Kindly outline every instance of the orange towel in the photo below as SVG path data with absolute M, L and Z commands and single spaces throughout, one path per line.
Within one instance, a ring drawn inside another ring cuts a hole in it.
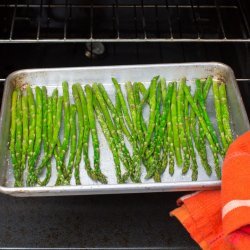
M 181 206 L 169 213 L 174 216 L 180 221 L 190 234 L 193 239 L 199 244 L 202 249 L 221 250 L 231 250 L 233 249 L 246 250 L 250 249 L 250 132 L 247 132 L 232 143 L 228 150 L 223 164 L 222 179 L 222 185 L 221 190 L 196 192 L 196 193 L 182 197 L 176 203 Z

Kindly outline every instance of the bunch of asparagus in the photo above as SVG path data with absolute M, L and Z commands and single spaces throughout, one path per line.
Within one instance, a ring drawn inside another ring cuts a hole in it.
M 210 77 L 204 80 L 197 79 L 195 94 L 191 95 L 191 90 L 184 77 L 179 83 L 173 82 L 167 84 L 165 79 L 157 76 L 152 79 L 148 89 L 140 82 L 133 83 L 129 82 L 125 83 L 126 95 L 122 91 L 121 86 L 114 77 L 112 81 L 116 92 L 116 100 L 114 104 L 102 84 L 85 85 L 84 90 L 79 83 L 72 84 L 72 93 L 75 103 L 70 103 L 68 82 L 62 82 L 63 96 L 58 95 L 58 89 L 54 89 L 52 95 L 48 96 L 46 87 L 35 87 L 35 92 L 29 85 L 23 92 L 19 89 L 14 90 L 12 96 L 11 124 L 10 133 L 10 151 L 15 180 L 15 186 L 20 187 L 25 185 L 30 186 L 39 185 L 43 186 L 47 185 L 51 178 L 52 158 L 56 161 L 57 178 L 56 185 L 70 185 L 73 174 L 77 185 L 83 184 L 80 177 L 80 165 L 82 158 L 87 175 L 95 181 L 106 184 L 108 179 L 102 172 L 100 166 L 100 149 L 96 123 L 99 123 L 113 156 L 116 175 L 118 183 L 125 183 L 129 178 L 132 182 L 141 183 L 142 162 L 147 172 L 146 179 L 152 178 L 157 182 L 161 182 L 161 177 L 167 167 L 170 175 L 174 175 L 175 163 L 182 168 L 182 173 L 186 174 L 191 168 L 193 181 L 197 180 L 198 174 L 197 153 L 207 174 L 211 176 L 212 168 L 208 162 L 206 145 L 210 146 L 214 159 L 214 166 L 217 177 L 221 177 L 219 157 L 223 158 L 228 147 L 233 140 L 230 124 L 225 83 L 215 81 Z M 219 131 L 218 136 L 209 117 L 206 106 L 206 99 L 212 85 L 217 122 Z M 91 135 L 94 157 L 92 167 L 89 157 L 89 143 Z M 144 118 L 143 111 L 148 104 L 150 110 L 148 119 Z M 128 148 L 127 141 L 131 145 L 132 151 Z M 41 177 L 46 170 L 45 178 Z M 125 172 L 120 166 L 124 166 Z

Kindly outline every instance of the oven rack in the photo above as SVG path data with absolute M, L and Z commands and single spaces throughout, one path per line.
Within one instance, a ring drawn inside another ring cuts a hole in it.
M 115 0 L 96 1 L 62 0 L 6 0 L 0 2 L 0 43 L 57 43 L 106 42 L 187 42 L 191 43 L 195 42 L 202 43 L 250 43 L 250 32 L 249 21 L 245 11 L 246 8 L 240 0 L 167 0 L 127 0 L 129 1 Z

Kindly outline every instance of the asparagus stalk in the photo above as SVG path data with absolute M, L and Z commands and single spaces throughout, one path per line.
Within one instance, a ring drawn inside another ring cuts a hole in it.
M 76 118 L 76 106 L 75 104 L 71 104 L 70 107 L 70 121 L 69 119 L 70 127 L 70 152 L 69 159 L 66 170 L 67 172 L 67 176 L 66 180 L 67 180 L 66 184 L 70 184 L 73 169 L 74 165 L 76 151 L 77 145 L 77 137 Z
M 201 133 L 199 137 L 196 130 L 196 115 L 193 109 L 191 109 L 190 112 L 190 128 L 192 136 L 193 137 L 195 146 L 200 156 L 202 164 L 208 176 L 210 176 L 212 172 L 211 166 L 209 164 L 207 160 L 207 157 L 206 146 L 204 142 L 206 140 L 204 138 L 203 140 L 204 134 L 202 127 L 200 123 L 198 123 L 199 129 L 199 130 Z M 196 89 L 194 96 L 194 102 L 197 103 L 198 97 L 198 93 Z M 201 143 L 201 139 L 203 142 L 204 143 Z M 208 91 L 207 92 L 208 94 Z
M 101 183 L 107 184 L 107 179 L 105 175 L 101 172 L 100 165 L 100 152 L 98 134 L 97 135 L 96 125 L 94 112 L 93 105 L 93 97 L 92 88 L 88 85 L 85 86 L 85 88 L 87 101 L 88 119 L 89 117 L 90 128 L 94 150 L 94 163 L 95 173 L 98 179 Z
M 191 135 L 190 126 L 189 105 L 188 100 L 189 99 L 185 98 L 184 110 L 185 120 L 185 126 L 188 143 L 190 151 L 190 154 L 192 162 L 191 168 L 192 170 L 192 180 L 195 181 L 197 180 L 198 176 L 198 167 L 196 159 L 196 155 L 194 149 L 194 147 Z
M 231 132 L 230 123 L 229 110 L 227 100 L 226 88 L 226 84 L 225 83 L 221 83 L 219 87 L 219 92 L 221 107 L 222 118 L 223 126 L 225 132 L 225 136 L 228 143 L 229 146 L 233 141 L 232 130 Z
M 219 86 L 217 81 L 213 81 L 213 92 L 214 100 L 216 115 L 218 126 L 219 131 L 220 133 L 221 141 L 225 151 L 226 151 L 228 147 L 228 143 L 226 139 L 223 125 L 221 109 L 221 106 L 219 92 Z
M 82 108 L 83 122 L 84 126 L 83 139 L 83 156 L 85 164 L 85 170 L 86 170 L 88 175 L 92 180 L 96 181 L 98 180 L 98 176 L 96 175 L 95 170 L 91 168 L 91 164 L 89 160 L 89 152 L 88 154 L 89 146 L 90 126 L 88 110 L 86 97 L 84 93 L 83 89 L 79 83 L 77 83 L 73 85 L 75 85 L 79 95 L 80 101 Z
M 172 176 L 174 173 L 174 160 L 175 155 L 174 140 L 174 136 L 172 126 L 172 112 L 171 109 L 168 115 L 167 124 L 167 145 L 169 148 L 169 174 Z
M 44 155 L 48 155 L 49 153 L 49 146 L 50 148 L 49 142 L 52 137 L 52 133 L 50 138 L 48 135 L 48 131 L 50 127 L 52 130 L 52 121 L 48 127 L 48 120 L 49 112 L 50 110 L 51 118 L 51 122 L 52 120 L 52 114 L 51 109 L 52 107 L 49 108 L 47 93 L 47 90 L 45 86 L 42 87 L 42 91 L 43 115 L 42 134 L 43 145 L 44 151 Z M 37 183 L 42 186 L 46 186 L 48 183 L 51 177 L 51 164 L 49 161 L 46 167 L 46 175 L 44 179 L 42 181 L 38 178 Z
M 203 116 L 202 112 L 200 111 L 191 94 L 189 89 L 185 84 L 184 89 L 186 96 L 187 99 L 195 113 L 198 118 L 199 121 L 209 142 L 214 157 L 215 169 L 215 170 L 218 177 L 219 179 L 221 175 L 219 162 L 218 155 L 218 149 L 215 143 L 214 142 Z
M 135 132 L 134 130 L 132 121 L 130 117 L 128 109 L 126 103 L 125 99 L 122 92 L 121 87 L 118 82 L 115 78 L 112 78 L 112 81 L 116 90 L 116 91 L 121 103 L 122 111 L 123 113 L 128 126 L 132 134 L 136 133 Z
M 36 107 L 33 92 L 30 86 L 27 86 L 28 105 L 29 113 L 29 137 L 28 156 L 28 170 L 27 185 L 29 186 L 34 185 L 36 181 L 36 177 L 33 163 L 34 149 L 35 140 L 36 136 Z
M 169 83 L 167 90 L 162 93 L 163 101 L 163 109 L 160 123 L 160 127 L 158 135 L 156 141 L 158 142 L 158 146 L 156 148 L 156 154 L 155 156 L 158 168 L 158 171 L 160 175 L 165 171 L 167 165 L 168 151 L 167 147 L 164 144 L 164 142 L 167 142 L 166 137 L 167 131 L 166 127 L 167 125 L 167 121 L 171 106 L 171 101 L 173 93 L 173 89 L 174 87 L 173 83 Z M 160 162 L 160 155 L 161 149 L 163 146 L 163 157 Z M 164 90 L 164 86 L 162 89 Z
M 154 179 L 158 182 L 160 182 L 160 177 L 159 173 L 155 171 L 157 167 L 156 164 L 157 164 L 154 153 L 155 153 L 156 147 L 158 143 L 157 140 L 160 124 L 161 108 L 161 89 L 159 84 L 157 84 L 156 96 L 155 115 L 155 124 L 154 133 L 149 144 L 149 146 L 145 152 L 145 157 L 146 159 L 150 159 L 151 164 L 148 163 L 147 174 L 145 178 L 148 179 L 154 176 Z
M 135 89 L 135 85 L 134 83 L 134 88 L 135 94 L 136 94 L 138 98 L 137 111 L 138 112 L 140 104 L 140 92 L 144 98 L 145 95 L 146 97 L 146 99 L 149 92 L 143 84 L 144 83 L 139 82 L 135 84 L 138 86 Z M 143 112 L 141 110 L 141 116 L 140 114 L 141 120 L 141 127 L 144 134 L 146 134 L 147 128 L 147 126 L 143 116 Z M 136 93 L 138 90 L 138 94 Z
M 109 147 L 113 155 L 113 158 L 115 166 L 117 182 L 120 183 L 124 183 L 125 181 L 125 180 L 122 176 L 119 156 L 115 142 L 115 141 L 112 137 L 107 124 L 105 121 L 105 118 L 103 114 L 102 113 L 101 108 L 99 104 L 95 98 L 93 98 L 94 107 L 96 112 L 97 118 L 101 127 L 105 137 L 109 145 Z
M 103 90 L 103 88 L 101 91 L 97 84 L 93 84 L 92 88 L 95 94 L 96 99 L 99 104 L 104 116 L 111 135 L 113 138 L 117 147 L 117 150 L 119 154 L 121 160 L 124 165 L 128 171 L 130 176 L 133 176 L 134 168 L 134 166 L 128 150 L 125 144 L 123 136 L 121 127 L 120 126 L 120 121 L 119 117 L 121 117 L 121 113 L 116 116 L 115 113 L 116 112 L 112 107 L 113 105 L 111 101 L 109 103 L 109 98 L 106 97 L 108 97 Z M 118 127 L 116 128 L 110 116 L 109 112 L 107 108 L 106 103 L 108 103 L 110 110 L 112 113 L 113 118 L 115 122 Z
M 135 98 L 133 88 L 133 86 L 131 82 L 127 82 L 125 85 L 125 86 L 127 93 L 127 100 L 129 107 L 130 112 L 132 120 L 133 128 L 135 132 L 137 127 L 136 124 L 136 109 Z
M 18 120 L 18 116 L 19 108 L 17 108 L 18 96 L 19 95 L 17 90 L 14 90 L 12 96 L 11 116 L 10 142 L 10 151 L 13 169 L 14 171 L 15 182 L 15 186 L 21 186 L 22 184 L 20 180 L 20 174 L 21 176 L 20 169 L 20 168 L 17 155 L 16 147 L 16 143 L 18 139 L 17 136 L 17 125 L 19 125 L 17 121 Z
M 83 143 L 84 135 L 84 126 L 83 113 L 82 106 L 77 88 L 77 86 L 73 84 L 72 89 L 73 95 L 76 106 L 77 113 L 78 129 L 78 141 L 76 150 L 75 161 L 75 174 L 74 172 L 75 177 L 76 185 L 80 185 L 81 184 L 80 177 L 80 171 L 79 169 L 82 156 Z
M 182 158 L 180 145 L 179 134 L 178 123 L 177 98 L 177 86 L 175 81 L 174 86 L 174 88 L 172 97 L 171 110 L 172 125 L 173 135 L 173 139 L 175 151 L 176 161 L 178 166 L 182 165 Z
M 219 153 L 224 156 L 225 153 L 223 149 L 221 149 L 216 133 L 213 127 L 207 112 L 203 93 L 202 92 L 201 82 L 199 78 L 198 80 L 197 78 L 196 83 L 198 94 L 198 99 L 200 107 L 200 111 L 203 115 L 205 121 L 209 130 L 210 134 L 211 135 Z M 207 81 L 212 81 L 211 77 L 208 77 Z
M 29 130 L 28 125 L 29 127 L 28 109 L 28 100 L 27 95 L 23 95 L 22 98 L 22 124 L 23 130 L 22 147 L 22 151 L 21 168 L 21 182 L 23 178 L 23 173 L 26 167 L 26 163 L 28 147 L 29 139 Z
M 49 97 L 48 100 L 48 136 L 50 145 L 48 154 L 45 151 L 44 157 L 41 163 L 36 170 L 36 174 L 38 177 L 43 169 L 51 159 L 54 152 L 56 155 L 56 151 L 55 149 L 56 145 L 60 143 L 59 140 L 59 134 L 61 127 L 62 109 L 63 101 L 63 97 L 59 97 L 57 102 L 56 104 L 54 100 L 56 95 L 57 90 L 54 90 L 54 98 Z M 58 164 L 59 175 L 63 177 L 63 174 L 59 165 Z M 50 171 L 47 171 L 48 175 L 50 175 Z M 58 159 L 57 157 L 58 163 L 62 164 L 59 162 L 59 158 Z M 56 115 L 54 115 L 54 112 L 56 112 Z
M 182 174 L 186 174 L 189 169 L 190 165 L 190 156 L 189 147 L 187 139 L 185 124 L 184 111 L 184 101 L 185 103 L 184 94 L 184 90 L 183 88 L 186 83 L 186 80 L 187 79 L 183 78 L 180 83 L 179 90 L 178 89 L 177 104 L 178 118 L 178 122 L 179 128 L 178 126 L 180 137 L 180 143 L 182 147 L 183 152 L 184 164 L 182 170 Z
M 156 97 L 157 85 L 158 77 L 154 77 L 151 82 L 151 85 L 149 89 L 149 93 L 150 111 L 149 120 L 147 134 L 146 132 L 145 140 L 143 146 L 143 154 L 146 151 L 152 136 L 155 126 L 156 108 Z
M 64 162 L 65 156 L 68 150 L 69 145 L 70 133 L 70 121 L 69 123 L 70 117 L 70 106 L 69 93 L 69 89 L 68 84 L 65 80 L 62 84 L 63 92 L 63 100 L 64 118 L 64 133 L 62 142 L 59 152 L 60 150 L 60 159 L 62 162 L 62 170 L 66 179 L 67 173 L 66 169 L 64 169 Z
M 52 120 L 53 124 L 59 123 L 60 125 L 61 121 L 62 109 L 63 101 L 63 97 L 59 97 L 58 93 L 58 89 L 54 89 L 52 93 Z M 56 147 L 54 151 L 52 154 L 54 153 L 54 154 L 56 161 L 57 177 L 56 184 L 54 185 L 59 185 L 64 184 L 65 178 L 64 180 L 63 167 L 64 169 L 63 164 L 64 164 L 61 156 L 61 143 L 59 137 L 57 137 Z M 55 128 L 53 125 L 52 129 L 52 133 L 54 134 Z M 57 114 L 60 113 L 60 119 L 58 122 L 58 118 Z

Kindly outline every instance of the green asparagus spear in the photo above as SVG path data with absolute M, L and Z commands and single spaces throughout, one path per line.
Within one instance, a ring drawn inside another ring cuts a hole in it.
M 22 180 L 23 173 L 26 167 L 27 152 L 28 148 L 29 138 L 29 132 L 28 128 L 29 124 L 28 117 L 28 100 L 27 95 L 23 95 L 22 98 L 22 122 L 23 130 L 22 147 L 22 156 L 21 178 Z
M 69 123 L 70 117 L 70 106 L 69 93 L 69 89 L 68 84 L 65 80 L 62 84 L 63 92 L 63 98 L 64 116 L 64 134 L 62 143 L 60 149 L 60 158 L 63 164 L 67 151 L 68 151 L 70 134 L 70 121 Z M 62 169 L 63 172 L 66 176 L 67 174 L 67 173 L 66 169 Z M 63 165 L 64 167 L 64 164 Z
M 120 129 L 121 128 L 123 132 L 131 144 L 133 143 L 133 139 L 132 136 L 126 126 L 123 117 L 122 112 L 120 99 L 117 93 L 116 94 L 116 103 L 117 107 L 114 106 L 103 85 L 102 84 L 98 84 L 99 91 L 101 92 L 103 98 L 106 103 L 108 108 L 109 108 L 111 116 L 114 122 L 117 119 L 119 119 L 119 123 L 115 123 L 114 125 Z
M 230 121 L 228 105 L 227 100 L 226 88 L 226 84 L 225 83 L 221 83 L 219 86 L 219 93 L 221 106 L 222 120 L 225 133 L 226 140 L 227 140 L 229 146 L 233 141 L 233 139 L 232 132 L 230 126 Z
M 76 106 L 75 104 L 71 104 L 70 107 L 70 121 L 69 119 L 70 127 L 70 152 L 69 159 L 66 170 L 67 172 L 67 176 L 66 181 L 67 179 L 67 184 L 70 184 L 71 179 L 73 170 L 75 157 L 77 144 L 77 138 L 76 119 Z
M 167 134 L 167 128 L 166 130 L 168 116 L 170 111 L 171 105 L 171 101 L 173 93 L 173 89 L 174 87 L 173 83 L 170 83 L 168 86 L 167 90 L 166 88 L 166 94 L 162 92 L 164 100 L 163 107 L 163 109 L 160 124 L 160 129 L 157 138 L 158 146 L 155 148 L 157 148 L 156 153 L 156 160 L 158 168 L 159 174 L 161 174 L 165 171 L 167 164 L 168 151 L 166 147 L 165 145 L 164 147 L 164 141 L 167 142 L 166 138 L 165 133 Z M 160 160 L 160 150 L 163 146 L 163 157 L 161 161 Z M 162 88 L 163 90 L 165 89 L 163 88 Z
M 218 126 L 219 131 L 220 133 L 221 141 L 225 151 L 227 150 L 228 146 L 227 140 L 226 139 L 223 125 L 221 109 L 221 106 L 219 92 L 219 86 L 217 81 L 213 81 L 213 92 L 214 100 L 216 115 Z
M 206 146 L 204 142 L 202 143 L 200 143 L 201 140 L 205 141 L 204 137 L 204 133 L 201 125 L 198 123 L 200 133 L 201 132 L 203 133 L 198 136 L 196 129 L 196 117 L 195 113 L 193 109 L 191 109 L 190 112 L 190 128 L 192 136 L 193 137 L 195 146 L 200 156 L 202 164 L 208 176 L 210 176 L 212 172 L 211 166 L 208 164 L 207 157 Z M 197 103 L 198 95 L 197 89 L 194 95 L 194 102 Z M 208 91 L 207 92 L 208 94 Z
M 83 157 L 85 164 L 85 170 L 86 170 L 88 175 L 92 180 L 96 181 L 98 180 L 98 176 L 96 175 L 95 170 L 91 168 L 91 164 L 89 160 L 89 151 L 88 153 L 89 147 L 89 143 L 90 129 L 89 116 L 88 112 L 86 96 L 85 95 L 83 89 L 79 83 L 77 83 L 73 85 L 75 85 L 79 95 L 80 101 L 82 107 L 83 121 L 84 126 L 83 139 Z
M 10 151 L 13 169 L 14 173 L 15 181 L 15 186 L 21 186 L 22 184 L 20 180 L 20 167 L 17 158 L 16 153 L 16 149 L 17 131 L 17 121 L 18 117 L 17 112 L 19 112 L 18 108 L 17 110 L 18 95 L 18 91 L 16 90 L 14 90 L 12 96 L 11 116 L 11 127 L 10 131 L 11 135 L 10 140 Z
M 56 161 L 57 176 L 56 185 L 59 185 L 64 184 L 64 179 L 63 168 L 64 168 L 63 164 L 64 164 L 62 159 L 61 156 L 61 143 L 59 137 L 57 138 L 56 147 L 54 151 L 53 151 Z M 56 120 L 58 119 L 57 113 L 58 115 L 59 111 L 61 116 L 62 114 L 62 109 L 63 101 L 63 97 L 58 97 L 58 90 L 57 88 L 53 90 L 52 95 L 52 120 L 53 124 L 55 124 L 59 122 L 60 125 L 61 121 L 61 117 L 60 116 L 60 121 Z M 53 125 L 52 130 L 53 136 L 54 134 L 55 128 Z M 61 102 L 61 106 L 60 104 Z
M 50 162 L 54 152 L 56 152 L 55 148 L 58 143 L 60 143 L 59 138 L 59 134 L 61 127 L 62 109 L 63 101 L 63 97 L 59 97 L 56 104 L 54 101 L 57 94 L 56 95 L 57 90 L 54 90 L 53 96 L 48 98 L 48 133 L 49 145 L 50 145 L 48 154 L 45 151 L 44 157 L 41 163 L 36 170 L 36 176 L 39 176 L 44 167 Z M 59 160 L 58 162 L 59 164 L 57 169 L 59 172 L 58 174 L 63 177 L 64 177 L 60 167 L 61 162 Z M 51 175 L 50 171 L 47 171 L 49 177 Z M 56 115 L 54 115 L 54 112 L 56 112 Z
M 189 169 L 190 165 L 190 158 L 189 145 L 188 145 L 186 132 L 184 114 L 184 101 L 185 103 L 184 94 L 184 90 L 183 88 L 186 83 L 186 79 L 184 78 L 183 78 L 180 83 L 177 99 L 178 122 L 179 128 L 178 126 L 179 132 L 180 142 L 183 152 L 184 164 L 182 170 L 182 174 L 186 174 Z
M 120 183 L 124 183 L 125 181 L 122 176 L 120 164 L 119 155 L 117 151 L 117 147 L 116 146 L 115 141 L 112 137 L 106 122 L 105 123 L 105 119 L 104 115 L 103 115 L 99 104 L 95 98 L 93 98 L 94 107 L 96 112 L 97 118 L 101 127 L 105 137 L 109 145 L 109 147 L 113 155 L 113 158 L 115 166 L 117 182 Z
M 63 171 L 64 167 L 64 163 L 62 158 L 61 155 L 61 150 L 62 146 L 58 136 L 59 134 L 60 128 L 57 134 L 57 138 L 56 143 L 57 147 L 54 151 L 54 154 L 56 161 L 57 175 L 58 173 L 57 178 L 56 185 L 62 185 L 66 184 L 65 176 L 64 175 Z M 63 104 L 63 97 L 61 96 L 58 97 L 56 93 L 58 93 L 56 88 L 56 90 L 53 91 L 52 96 L 52 100 L 53 124 L 57 124 L 57 127 L 61 128 L 61 123 Z M 55 136 L 56 130 L 57 129 L 56 126 L 53 130 L 53 136 Z
M 156 107 L 156 97 L 157 85 L 158 77 L 154 77 L 151 82 L 150 90 L 149 93 L 150 111 L 149 119 L 148 128 L 145 139 L 143 147 L 143 152 L 144 154 L 148 146 L 152 136 L 155 126 Z
M 190 154 L 192 162 L 191 166 L 192 172 L 192 179 L 193 181 L 197 180 L 198 176 L 198 167 L 196 159 L 196 155 L 194 150 L 194 146 L 192 140 L 190 128 L 190 122 L 189 109 L 189 105 L 188 100 L 189 99 L 185 98 L 184 108 L 185 122 L 185 126 L 188 143 L 190 151 Z
M 143 84 L 144 83 L 139 82 L 137 83 L 138 87 L 137 85 L 138 91 L 138 100 L 140 100 L 140 93 L 141 93 L 143 97 L 148 95 L 149 93 L 149 92 Z M 147 130 L 147 126 L 143 116 L 143 114 L 141 114 L 141 125 L 143 133 L 146 134 Z M 139 108 L 139 102 L 137 105 L 137 112 Z
M 48 135 L 48 116 L 49 116 L 48 112 L 50 111 L 48 108 L 48 103 L 47 90 L 45 86 L 43 86 L 42 89 L 42 96 L 43 115 L 42 134 L 43 145 L 44 151 L 44 155 L 47 155 L 49 152 L 49 146 L 50 148 L 49 142 L 52 137 L 52 134 L 50 138 Z M 51 163 L 49 162 L 46 167 L 46 175 L 44 179 L 42 181 L 38 178 L 37 183 L 42 186 L 46 186 L 48 183 L 51 177 Z M 51 113 L 51 118 L 52 116 L 52 111 Z M 52 126 L 50 126 L 51 130 L 52 128 Z M 50 124 L 52 125 L 52 123 Z
M 127 93 L 127 99 L 129 107 L 132 120 L 132 124 L 133 124 L 134 131 L 136 131 L 136 109 L 135 98 L 133 90 L 133 86 L 131 82 L 127 82 L 125 85 L 125 86 Z
M 28 105 L 29 113 L 29 137 L 28 156 L 28 170 L 27 185 L 29 186 L 34 185 L 36 181 L 36 177 L 33 163 L 34 149 L 35 140 L 36 136 L 36 107 L 33 92 L 30 86 L 27 86 Z
M 200 111 L 191 94 L 189 89 L 185 84 L 184 89 L 186 96 L 187 99 L 195 113 L 198 118 L 199 121 L 209 142 L 214 157 L 215 169 L 218 178 L 220 178 L 221 174 L 219 162 L 218 155 L 218 149 L 215 143 L 214 142 L 203 116 L 202 112 Z
M 200 106 L 200 111 L 203 115 L 204 119 L 206 123 L 210 133 L 219 153 L 220 153 L 223 157 L 225 153 L 223 149 L 221 149 L 216 133 L 214 128 L 213 127 L 207 112 L 203 93 L 202 92 L 201 82 L 199 78 L 198 80 L 197 78 L 196 83 L 198 94 L 198 98 L 199 104 L 198 109 Z M 212 81 L 212 78 L 210 77 L 208 77 L 207 81 Z
M 97 132 L 96 127 L 95 116 L 93 106 L 93 97 L 92 88 L 88 85 L 85 86 L 85 87 L 87 102 L 88 115 L 90 126 L 91 136 L 92 134 L 92 139 L 94 150 L 94 163 L 95 173 L 101 183 L 107 184 L 107 179 L 105 175 L 101 172 L 100 165 L 100 156 L 99 141 Z
M 72 88 L 73 95 L 76 106 L 77 113 L 78 129 L 78 140 L 75 158 L 75 177 L 76 185 L 80 185 L 81 184 L 80 177 L 80 169 L 79 171 L 80 166 L 79 166 L 81 161 L 82 155 L 83 144 L 84 134 L 84 126 L 83 113 L 82 106 L 79 95 L 78 90 L 76 85 L 73 85 Z
M 134 130 L 132 121 L 130 116 L 129 113 L 126 103 L 125 99 L 122 92 L 121 87 L 118 82 L 115 78 L 112 78 L 112 81 L 115 87 L 117 93 L 120 100 L 123 113 L 128 126 L 132 134 L 134 134 L 135 131 Z
M 122 130 L 120 126 L 120 121 L 119 117 L 122 115 L 115 116 L 115 112 L 117 112 L 112 109 L 113 104 L 109 102 L 107 96 L 103 90 L 102 88 L 102 91 L 99 85 L 99 88 L 97 84 L 93 84 L 93 86 L 92 86 L 96 99 L 99 104 L 105 118 L 107 125 L 112 136 L 115 141 L 120 158 L 122 162 L 128 171 L 130 176 L 133 176 L 134 168 L 134 166 L 128 150 L 125 144 L 124 139 L 122 134 Z M 115 128 L 115 126 L 111 118 L 108 110 L 106 104 L 108 103 L 110 110 L 113 114 L 112 116 L 113 116 L 115 122 L 118 127 Z
M 182 158 L 180 146 L 179 134 L 178 123 L 177 98 L 177 86 L 175 81 L 174 86 L 174 88 L 172 97 L 171 110 L 172 125 L 173 135 L 173 139 L 175 151 L 176 161 L 178 166 L 181 166 L 182 164 Z
M 174 137 L 172 125 L 172 111 L 171 109 L 168 115 L 167 124 L 167 145 L 169 148 L 169 174 L 172 176 L 174 173 L 174 160 L 175 154 L 174 141 Z

